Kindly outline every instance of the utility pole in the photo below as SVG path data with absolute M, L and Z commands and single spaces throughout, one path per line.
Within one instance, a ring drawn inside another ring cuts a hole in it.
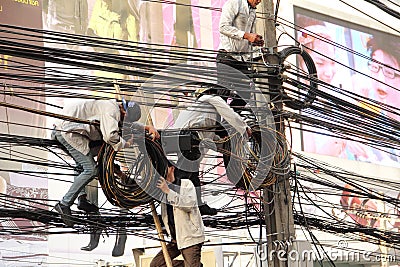
M 295 237 L 295 232 L 291 197 L 289 175 L 285 174 L 276 176 L 276 182 L 265 189 L 263 193 L 264 197 L 264 205 L 267 239 L 267 251 L 263 251 L 265 256 L 267 257 L 268 267 L 289 267 L 289 261 L 282 260 L 283 257 L 287 257 L 287 253 L 292 249 L 291 242 Z M 275 65 L 279 63 L 279 58 L 276 54 L 277 50 L 276 29 L 274 14 L 274 4 L 273 0 L 264 0 L 262 8 L 264 20 L 264 35 L 267 47 L 274 52 L 268 59 L 268 63 Z M 275 118 L 275 127 L 277 132 L 285 136 L 285 129 L 282 115 L 283 104 L 281 100 L 274 103 L 274 110 L 272 110 Z M 278 89 L 282 82 L 279 78 L 272 78 L 268 80 L 270 92 L 278 92 Z M 279 162 L 283 155 L 275 154 L 275 162 Z M 286 251 L 282 254 L 273 253 L 277 251 Z M 285 169 L 291 166 L 278 166 Z

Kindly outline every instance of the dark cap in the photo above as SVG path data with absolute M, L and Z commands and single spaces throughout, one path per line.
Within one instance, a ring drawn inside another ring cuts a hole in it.
M 125 102 L 127 101 L 123 98 L 122 101 L 122 105 L 126 113 L 124 120 L 126 122 L 134 122 L 139 120 L 141 116 L 141 110 L 139 105 L 134 101 Z

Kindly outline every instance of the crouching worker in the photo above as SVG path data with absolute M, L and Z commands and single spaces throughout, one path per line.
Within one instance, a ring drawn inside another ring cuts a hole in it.
M 84 188 L 97 174 L 96 164 L 93 156 L 90 152 L 89 143 L 95 141 L 102 140 L 113 147 L 114 150 L 119 151 L 132 145 L 134 135 L 127 141 L 120 136 L 120 128 L 124 119 L 127 122 L 134 122 L 140 118 L 140 107 L 134 102 L 127 102 L 123 101 L 120 105 L 114 98 L 109 100 L 85 100 L 76 101 L 64 107 L 63 112 L 64 115 L 84 120 L 98 122 L 94 124 L 81 123 L 67 120 L 62 121 L 55 129 L 53 133 L 54 138 L 60 143 L 74 160 L 77 166 L 74 181 L 60 202 L 56 204 L 55 210 L 60 213 L 63 221 L 67 226 L 72 227 L 74 223 L 71 217 L 71 207 L 79 196 L 78 208 L 90 212 L 95 212 L 99 208 L 86 200 Z M 154 138 L 159 138 L 159 134 L 155 128 L 151 126 L 146 126 L 136 121 L 132 126 L 140 131 L 148 131 Z M 140 135 L 135 138 L 143 138 Z
M 183 130 L 189 130 L 192 128 L 203 128 L 205 129 L 196 131 L 199 140 L 209 140 L 213 141 L 219 139 L 216 132 L 207 130 L 213 127 L 218 127 L 218 125 L 223 125 L 225 130 L 228 131 L 230 136 L 237 132 L 247 140 L 251 134 L 251 130 L 247 125 L 243 118 L 238 114 L 228 105 L 224 99 L 228 97 L 230 91 L 226 89 L 222 89 L 218 87 L 212 88 L 201 88 L 196 91 L 197 97 L 196 101 L 190 106 L 184 110 L 180 112 L 178 117 L 174 123 L 173 128 Z M 197 143 L 197 147 L 195 146 L 189 151 L 183 151 L 179 156 L 176 164 L 177 168 L 175 174 L 177 178 L 183 178 L 190 179 L 196 188 L 197 198 L 200 211 L 202 215 L 217 215 L 217 209 L 211 207 L 202 200 L 201 183 L 199 175 L 200 163 L 206 154 L 209 148 L 201 148 L 200 143 Z
M 184 260 L 173 260 L 173 266 L 196 267 L 202 266 L 201 261 L 201 249 L 205 239 L 204 227 L 201 215 L 197 203 L 197 197 L 195 188 L 192 182 L 188 179 L 175 179 L 175 166 L 169 166 L 166 178 L 161 178 L 157 185 L 165 195 L 161 205 L 162 219 L 169 235 L 171 238 L 171 242 L 167 244 L 168 255 L 173 259 L 182 254 Z M 153 267 L 167 266 L 166 265 L 162 249 L 153 259 L 149 266 Z

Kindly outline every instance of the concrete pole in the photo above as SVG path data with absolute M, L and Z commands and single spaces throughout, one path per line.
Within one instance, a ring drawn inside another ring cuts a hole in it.
M 276 182 L 264 191 L 265 211 L 265 215 L 267 238 L 267 251 L 263 251 L 267 257 L 268 267 L 289 267 L 289 260 L 281 261 L 282 254 L 279 254 L 279 259 L 277 253 L 272 252 L 285 250 L 284 251 L 288 252 L 292 249 L 291 242 L 295 237 L 293 214 L 289 179 L 289 175 L 280 175 L 276 177 Z M 275 52 L 277 51 L 276 28 L 274 20 L 274 4 L 273 0 L 264 0 L 262 8 L 262 17 L 264 17 L 264 36 L 266 43 L 266 47 Z M 275 120 L 276 131 L 284 135 L 285 133 L 284 121 L 280 114 L 283 108 L 283 103 L 277 100 L 274 104 L 275 110 L 272 112 L 276 113 Z M 277 78 L 269 80 L 270 90 L 276 91 L 279 82 Z M 270 64 L 276 64 L 280 61 L 276 55 L 272 55 L 267 59 Z M 283 156 L 278 154 L 274 156 L 278 160 Z

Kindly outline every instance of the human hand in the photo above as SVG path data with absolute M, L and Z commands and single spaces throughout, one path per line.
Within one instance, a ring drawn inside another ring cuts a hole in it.
M 258 35 L 256 39 L 253 43 L 253 45 L 258 46 L 262 46 L 264 45 L 264 41 L 262 36 Z
M 131 147 L 134 141 L 133 134 L 132 134 L 130 139 L 127 140 L 125 144 L 124 148 L 128 148 Z
M 114 168 L 114 173 L 122 182 L 122 183 L 126 184 L 128 180 L 128 177 L 125 172 L 124 172 L 120 169 L 119 165 L 116 165 Z
M 250 137 L 252 136 L 252 131 L 250 127 L 248 127 L 246 128 L 246 132 L 249 138 Z
M 264 41 L 262 36 L 256 33 L 245 33 L 243 37 L 243 38 L 247 40 L 254 45 L 261 46 L 265 45 L 264 44 Z
M 123 184 L 127 184 L 129 180 L 128 176 L 127 176 L 123 171 L 119 176 L 120 179 Z
M 160 188 L 163 193 L 167 194 L 171 191 L 170 190 L 168 186 L 168 183 L 164 178 L 160 177 L 159 181 L 157 183 L 157 188 Z
M 145 131 L 147 131 L 152 138 L 153 141 L 160 138 L 160 135 L 156 128 L 150 125 L 145 125 Z

